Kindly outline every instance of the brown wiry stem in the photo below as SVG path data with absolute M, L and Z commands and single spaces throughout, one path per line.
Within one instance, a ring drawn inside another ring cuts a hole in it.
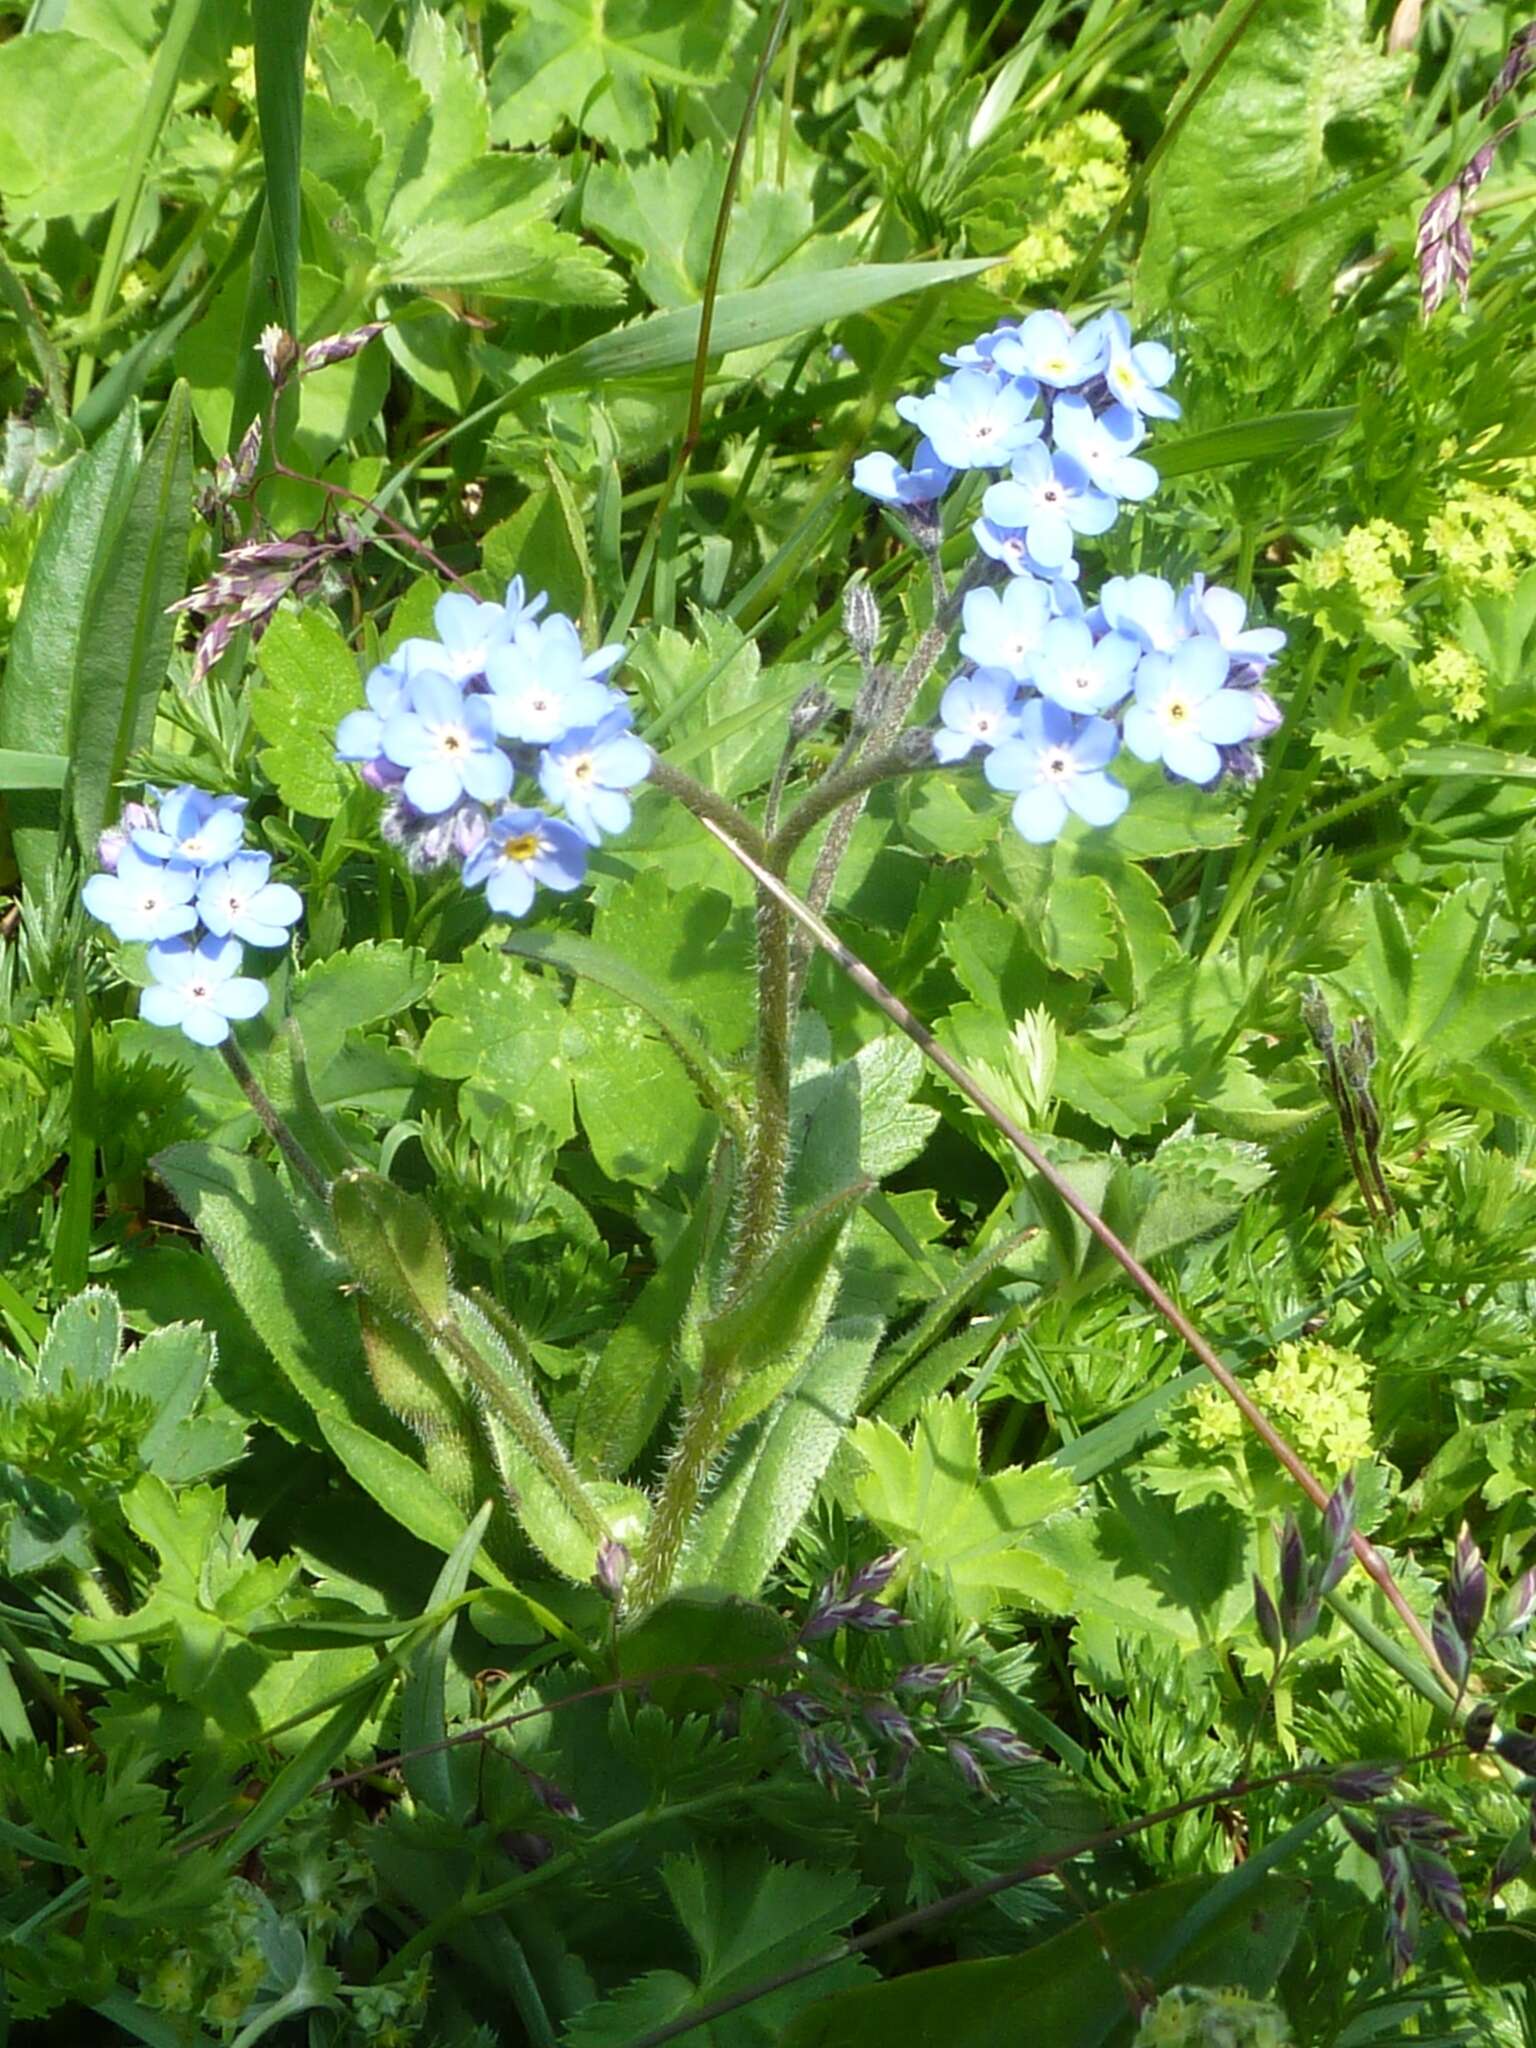
M 1326 1509 L 1329 1492 L 1243 1388 L 1224 1362 L 1142 1263 L 1019 1126 L 927 1028 L 830 929 L 824 921 L 716 823 L 705 818 L 707 828 L 836 962 L 841 969 L 919 1048 L 1008 1141 L 1118 1263 L 1158 1313 L 1229 1396 L 1260 1440 L 1319 1510 Z M 1376 1548 L 1356 1530 L 1351 1538 L 1354 1555 L 1399 1616 L 1449 1696 L 1456 1691 L 1436 1652 L 1430 1636 Z

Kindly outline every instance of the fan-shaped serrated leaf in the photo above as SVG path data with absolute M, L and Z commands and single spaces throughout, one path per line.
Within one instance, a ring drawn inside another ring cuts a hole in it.
M 886 1539 L 907 1551 L 905 1570 L 932 1572 L 947 1586 L 961 1616 L 981 1621 L 999 1605 L 1026 1605 L 1057 1613 L 1072 1611 L 1077 1603 L 1071 1579 L 1038 1548 L 1037 1529 L 1072 1505 L 1077 1487 L 1058 1467 L 1012 1468 L 983 1479 L 975 1409 L 947 1394 L 923 1405 L 908 1443 L 884 1422 L 862 1419 L 853 1431 L 853 1448 L 867 1469 L 855 1486 L 859 1507 Z

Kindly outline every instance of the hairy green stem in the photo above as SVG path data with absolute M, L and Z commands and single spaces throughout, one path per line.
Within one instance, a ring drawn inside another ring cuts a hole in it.
M 432 1324 L 434 1337 L 465 1372 L 483 1399 L 505 1421 L 583 1531 L 591 1536 L 595 1550 L 611 1533 L 589 1498 L 577 1470 L 530 1386 L 517 1388 L 508 1385 L 465 1332 L 452 1313 Z
M 743 1167 L 733 1285 L 749 1270 L 770 1246 L 778 1222 L 789 1146 L 790 994 L 789 925 L 780 906 L 761 887 L 758 892 L 758 1048 L 754 1118 Z M 668 761 L 653 755 L 650 780 L 680 801 L 705 823 L 714 824 L 751 849 L 764 865 L 775 865 L 772 847 L 738 808 Z
M 732 1391 L 732 1377 L 727 1366 L 701 1378 L 671 1456 L 632 1581 L 631 1604 L 641 1613 L 667 1594 L 692 1519 L 717 1456 Z
M 324 1203 L 329 1199 L 329 1185 L 323 1173 L 265 1094 L 232 1035 L 225 1039 L 220 1049 L 226 1064 L 262 1124 L 292 1169 Z
M 761 860 L 768 859 L 768 845 L 762 835 L 738 808 L 667 759 L 653 753 L 648 780 L 682 803 L 702 820 L 722 826 Z
M 936 615 L 906 664 L 886 691 L 877 714 L 866 735 L 854 735 L 837 770 L 851 779 L 867 747 L 889 748 L 902 726 L 914 701 L 947 646 L 966 595 L 990 569 L 984 561 L 969 564 L 952 591 L 945 596 L 940 562 L 936 553 L 929 558 L 935 587 Z M 872 783 L 851 786 L 845 799 L 833 811 L 831 822 L 814 864 L 805 900 L 817 914 L 826 909 Z M 792 949 L 791 1009 L 796 1008 L 815 947 L 803 931 L 797 934 Z M 785 829 L 796 824 L 804 808 L 818 794 L 814 790 L 788 822 Z
M 789 919 L 771 895 L 759 888 L 756 918 L 756 962 L 758 1014 L 754 1116 L 742 1179 L 730 1287 L 731 1293 L 771 1249 L 782 1215 L 790 1147 L 791 1032 L 791 948 Z
M 880 754 L 851 761 L 845 768 L 829 773 L 813 786 L 775 833 L 769 844 L 773 867 L 782 873 L 792 852 L 826 817 L 854 799 L 865 795 L 879 783 L 941 767 L 923 733 L 924 755 L 914 759 L 912 749 L 899 746 L 884 750 Z

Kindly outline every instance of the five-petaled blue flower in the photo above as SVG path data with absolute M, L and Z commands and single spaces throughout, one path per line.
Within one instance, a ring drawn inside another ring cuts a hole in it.
M 115 872 L 93 874 L 83 886 L 82 899 L 87 912 L 108 925 L 118 939 L 125 942 L 150 942 L 174 938 L 195 928 L 198 916 L 193 905 L 201 872 L 189 863 L 166 864 L 150 859 L 131 844 L 119 851 Z
M 1201 785 L 1214 781 L 1222 768 L 1219 747 L 1239 744 L 1253 736 L 1255 720 L 1254 693 L 1224 688 L 1231 667 L 1226 653 L 1215 640 L 1196 636 L 1169 652 L 1144 655 L 1136 674 L 1135 701 L 1124 718 L 1125 744 L 1142 761 L 1161 761 L 1172 775 Z
M 1015 456 L 1012 478 L 993 484 L 985 492 L 982 503 L 984 516 L 999 528 L 1023 528 L 1030 554 L 1052 574 L 1058 573 L 1073 555 L 1075 534 L 1096 535 L 1107 531 L 1118 516 L 1114 500 L 1093 487 L 1085 468 L 1068 454 L 1054 453 L 1036 443 Z
M 575 829 L 535 808 L 511 807 L 492 820 L 485 842 L 464 862 L 463 879 L 470 888 L 484 887 L 490 909 L 505 916 L 520 917 L 531 907 L 538 884 L 562 894 L 578 888 L 586 873 L 587 845 Z
M 895 408 L 928 440 L 939 461 L 952 469 L 1001 468 L 1043 433 L 1043 420 L 1031 417 L 1038 393 L 1033 385 L 995 375 L 983 369 L 964 368 L 939 383 L 926 397 L 903 396 Z
M 1118 310 L 1109 310 L 1098 319 L 1107 346 L 1106 382 L 1115 399 L 1144 418 L 1179 419 L 1181 410 L 1179 403 L 1163 390 L 1174 370 L 1174 356 L 1164 345 L 1151 341 L 1133 344 L 1127 319 Z
M 1055 703 L 1037 699 L 1027 704 L 1020 715 L 1018 736 L 991 752 L 983 763 L 987 781 L 1000 790 L 1017 792 L 1012 811 L 1013 826 L 1028 842 L 1044 844 L 1056 840 L 1071 813 L 1096 828 L 1111 825 L 1122 815 L 1130 799 L 1124 786 L 1104 771 L 1118 749 L 1119 736 L 1113 723 L 1101 718 L 1077 718 Z
M 255 1017 L 265 1006 L 268 992 L 261 982 L 238 975 L 243 953 L 236 939 L 207 936 L 194 946 L 181 939 L 151 947 L 147 957 L 153 984 L 140 992 L 140 1016 L 158 1026 L 179 1028 L 193 1043 L 210 1048 L 229 1038 L 231 1021 Z
M 507 796 L 513 781 L 512 763 L 498 745 L 489 698 L 466 694 L 449 678 L 428 672 L 413 678 L 383 726 L 383 751 L 388 759 L 406 771 L 403 788 L 407 801 L 420 813 L 432 815 L 447 811 L 466 794 L 488 804 Z
M 562 808 L 581 835 L 593 845 L 628 828 L 633 809 L 626 792 L 650 773 L 651 755 L 648 746 L 629 730 L 629 712 L 621 707 L 607 714 L 595 727 L 576 728 L 543 750 L 538 778 L 545 797 Z
M 1053 411 L 1053 433 L 1060 448 L 1083 468 L 1094 487 L 1113 499 L 1144 500 L 1156 490 L 1159 479 L 1155 467 L 1133 453 L 1145 438 L 1145 431 L 1135 413 L 1118 404 L 1097 416 L 1085 398 L 1071 393 L 1058 399 Z
M 243 842 L 245 799 L 237 796 L 215 796 L 194 786 L 182 785 L 159 799 L 155 826 L 134 828 L 130 836 L 137 851 L 154 859 L 201 867 L 223 861 Z
M 1096 641 L 1085 619 L 1061 618 L 1050 623 L 1045 630 L 1032 673 L 1034 685 L 1044 697 L 1070 711 L 1088 714 L 1103 713 L 1124 701 L 1143 652 L 1134 640 L 1109 632 Z
M 975 746 L 991 749 L 1013 737 L 1018 729 L 1015 682 L 1009 673 L 995 669 L 979 669 L 973 673 L 956 677 L 946 688 L 940 704 L 940 725 L 933 738 L 934 757 L 949 764 L 965 758 Z
M 619 645 L 604 646 L 591 655 L 584 654 L 574 623 L 560 613 L 520 631 L 510 645 L 493 651 L 488 663 L 489 704 L 496 730 L 503 738 L 530 745 L 545 746 L 575 728 L 595 725 L 615 704 L 615 697 L 604 681 L 624 651 Z
M 219 939 L 233 937 L 261 948 L 286 945 L 289 928 L 302 914 L 302 898 L 290 885 L 270 881 L 271 857 L 266 852 L 248 851 L 234 854 L 227 863 L 203 873 L 196 900 L 197 912 L 209 932 Z
M 1052 596 L 1048 584 L 1023 574 L 998 590 L 985 587 L 969 592 L 963 600 L 960 653 L 980 668 L 1004 670 L 1017 682 L 1026 681 L 1052 615 Z
M 1076 331 L 1061 312 L 1039 311 L 1030 314 L 1013 333 L 1001 333 L 989 338 L 991 361 L 1008 375 L 1025 377 L 1058 390 L 1083 385 L 1099 374 L 1104 365 L 1106 349 L 1105 335 L 1093 322 Z

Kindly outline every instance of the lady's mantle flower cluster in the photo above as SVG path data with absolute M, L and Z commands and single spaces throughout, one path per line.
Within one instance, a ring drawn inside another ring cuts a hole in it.
M 1078 590 L 1077 542 L 1109 531 L 1125 503 L 1146 500 L 1158 486 L 1157 472 L 1139 453 L 1151 421 L 1178 417 L 1178 403 L 1165 391 L 1175 360 L 1160 343 L 1134 342 L 1124 316 L 1112 311 L 1077 329 L 1058 312 L 1041 311 L 991 331 L 946 359 L 953 371 L 924 396 L 898 399 L 897 410 L 922 436 L 907 468 L 888 454 L 868 454 L 854 465 L 855 487 L 902 511 L 920 542 L 937 544 L 936 502 L 963 471 L 1007 472 L 984 487 L 972 531 L 981 553 L 1007 574 L 964 597 L 959 649 L 967 665 L 945 690 L 934 748 L 940 761 L 958 761 L 979 747 L 988 782 L 1015 795 L 1013 823 L 1030 842 L 1052 842 L 1073 813 L 1094 827 L 1113 824 L 1130 797 L 1108 767 L 1122 746 L 1175 779 L 1209 786 L 1228 773 L 1250 781 L 1261 771 L 1252 747 L 1280 724 L 1280 712 L 1260 681 L 1286 639 L 1278 629 L 1247 627 L 1244 599 L 1197 576 L 1180 592 L 1154 574 L 1110 578 L 1091 607 Z
M 530 909 L 538 886 L 568 893 L 583 881 L 589 849 L 628 826 L 631 790 L 650 770 L 650 751 L 632 731 L 629 700 L 607 681 L 623 650 L 614 644 L 585 655 L 575 623 L 561 613 L 542 616 L 547 597 L 526 598 L 521 578 L 513 578 L 503 605 L 449 592 L 435 606 L 436 639 L 410 638 L 367 679 L 367 707 L 343 718 L 335 739 L 338 758 L 357 763 L 365 780 L 389 794 L 382 832 L 421 871 L 460 861 L 466 886 L 484 889 L 491 910 L 516 918 Z
M 267 992 L 262 982 L 241 975 L 244 944 L 266 949 L 284 946 L 303 906 L 292 887 L 270 879 L 271 855 L 245 848 L 245 799 L 182 786 L 148 804 L 128 804 L 118 826 L 103 836 L 99 849 L 101 871 L 88 878 L 82 893 L 86 909 L 123 941 L 146 943 L 151 984 L 140 993 L 140 1016 L 156 1025 L 178 1028 L 197 1045 L 218 1046 L 228 1038 L 232 1021 L 253 1017 L 265 1007 Z

